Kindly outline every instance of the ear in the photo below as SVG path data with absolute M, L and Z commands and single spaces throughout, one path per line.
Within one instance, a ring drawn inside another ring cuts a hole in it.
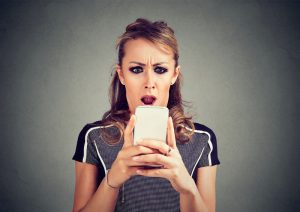
M 181 70 L 181 68 L 179 64 L 175 69 L 174 73 L 171 79 L 171 85 L 173 85 L 176 81 L 178 77 Z
M 124 86 L 124 80 L 125 82 L 123 72 L 120 65 L 118 63 L 116 66 L 116 70 L 118 74 L 119 79 L 122 85 L 123 84 Z

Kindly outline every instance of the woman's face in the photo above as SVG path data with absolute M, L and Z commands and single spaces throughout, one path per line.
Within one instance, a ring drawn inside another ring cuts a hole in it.
M 117 70 L 119 78 L 122 84 L 125 85 L 126 91 L 126 96 L 130 112 L 135 114 L 135 107 L 143 105 L 167 106 L 169 95 L 169 91 L 171 84 L 174 84 L 178 76 L 180 69 L 178 65 L 175 69 L 175 61 L 173 58 L 173 53 L 170 49 L 164 51 L 156 45 L 145 39 L 139 38 L 139 39 L 127 41 L 124 47 L 125 49 L 125 55 L 122 61 L 122 68 L 117 64 Z

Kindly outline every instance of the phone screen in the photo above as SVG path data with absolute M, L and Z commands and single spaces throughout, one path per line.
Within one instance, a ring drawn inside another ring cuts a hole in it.
M 154 106 L 138 106 L 136 109 L 135 113 L 136 117 L 136 121 L 134 131 L 134 144 L 136 145 L 138 140 L 141 139 L 151 139 L 166 142 L 167 129 L 167 125 L 169 113 L 169 111 L 167 107 Z

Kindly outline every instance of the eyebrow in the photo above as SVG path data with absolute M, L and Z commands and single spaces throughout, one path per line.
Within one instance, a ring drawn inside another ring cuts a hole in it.
M 132 61 L 128 63 L 130 63 L 138 64 L 138 65 L 142 66 L 146 66 L 146 64 L 134 61 Z M 167 64 L 167 62 L 161 62 L 153 64 L 153 66 L 157 66 L 163 64 Z

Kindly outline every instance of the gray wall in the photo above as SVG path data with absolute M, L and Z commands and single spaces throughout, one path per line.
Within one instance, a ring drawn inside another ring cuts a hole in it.
M 0 211 L 71 211 L 74 188 L 74 163 L 71 159 L 75 150 L 77 135 L 85 123 L 98 120 L 109 107 L 107 93 L 112 65 L 116 62 L 115 39 L 124 31 L 125 26 L 139 17 L 145 17 L 152 20 L 164 19 L 175 29 L 180 47 L 180 62 L 184 76 L 183 97 L 194 104 L 191 111 L 195 114 L 195 120 L 211 127 L 217 135 L 219 155 L 221 164 L 218 168 L 217 185 L 217 211 L 294 211 L 299 210 L 299 175 L 296 169 L 299 159 L 299 63 L 300 56 L 299 1 L 208 1 L 201 1 L 94 1 L 1 1 L 0 7 L 1 136 Z

